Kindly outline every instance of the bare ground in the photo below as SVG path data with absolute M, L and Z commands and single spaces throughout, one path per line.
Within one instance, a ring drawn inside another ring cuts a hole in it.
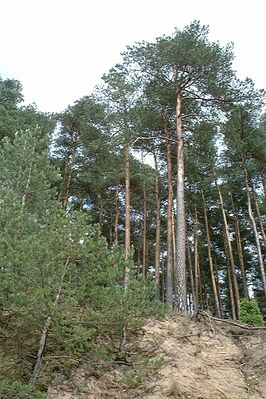
M 48 399 L 162 399 L 169 398 L 192 399 L 266 399 L 266 331 L 246 330 L 230 325 L 208 320 L 198 322 L 184 316 L 176 315 L 162 321 L 152 320 L 140 331 L 134 342 L 129 343 L 127 347 L 127 359 L 113 364 L 111 369 L 102 371 L 99 365 L 92 366 L 87 364 L 81 365 L 72 371 L 70 377 L 66 380 L 59 377 L 49 389 L 48 394 Z

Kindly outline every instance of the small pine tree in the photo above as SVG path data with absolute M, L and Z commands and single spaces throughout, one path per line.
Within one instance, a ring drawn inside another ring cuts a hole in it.
M 242 299 L 240 303 L 240 320 L 245 323 L 259 326 L 263 325 L 263 317 L 259 308 L 257 301 L 254 299 L 249 300 L 245 299 Z
M 36 383 L 43 388 L 49 383 L 50 376 L 56 368 L 65 372 L 71 368 L 71 364 L 59 360 L 49 362 L 43 374 L 38 369 L 42 363 L 44 350 L 41 343 L 45 342 L 45 351 L 59 356 L 81 356 L 89 353 L 90 359 L 97 358 L 112 357 L 124 340 L 124 331 L 127 330 L 127 335 L 142 324 L 146 316 L 163 313 L 164 307 L 153 301 L 154 294 L 152 281 L 131 277 L 127 293 L 124 289 L 124 279 L 125 263 L 123 248 L 117 245 L 110 249 L 98 228 L 91 225 L 86 214 L 69 209 L 67 213 L 63 211 L 56 197 L 53 185 L 60 176 L 49 160 L 46 141 L 38 136 L 38 131 L 28 131 L 16 136 L 13 142 L 6 139 L 0 152 L 0 248 L 0 325 L 3 311 L 8 310 L 8 318 L 0 329 L 6 339 L 0 354 L 0 380 L 6 381 L 0 388 L 0 397 L 19 397 L 23 397 L 31 391 L 20 385 L 16 385 L 20 380 L 24 384 L 29 380 L 31 385 Z M 25 354 L 34 360 L 41 347 L 38 363 L 32 374 L 32 363 L 27 360 Z M 10 370 L 9 363 L 14 358 L 18 358 L 22 361 Z M 5 396 L 8 389 L 11 396 Z M 34 394 L 28 398 L 39 397 Z

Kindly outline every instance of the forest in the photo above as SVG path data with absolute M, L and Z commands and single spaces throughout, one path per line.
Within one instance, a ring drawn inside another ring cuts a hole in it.
M 73 358 L 102 359 L 123 359 L 125 343 L 146 318 L 152 316 L 159 318 L 170 312 L 193 315 L 200 309 L 218 319 L 243 320 L 243 303 L 251 303 L 256 307 L 260 323 L 266 315 L 266 278 L 265 271 L 266 249 L 266 134 L 265 91 L 256 88 L 251 79 L 240 80 L 233 68 L 234 53 L 232 44 L 223 47 L 217 42 L 210 42 L 208 27 L 194 21 L 182 30 L 176 29 L 171 36 L 162 36 L 151 42 L 140 42 L 128 47 L 122 55 L 121 62 L 104 75 L 100 84 L 88 95 L 79 99 L 61 114 L 40 112 L 35 105 L 24 106 L 22 84 L 14 79 L 0 79 L 0 343 L 1 375 L 0 392 L 4 398 L 13 398 L 18 390 L 25 389 L 25 398 L 42 398 L 53 373 L 74 368 Z

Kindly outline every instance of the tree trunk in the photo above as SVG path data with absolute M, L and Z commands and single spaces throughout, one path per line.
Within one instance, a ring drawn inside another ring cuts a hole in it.
M 165 302 L 165 291 L 166 293 L 165 286 L 165 259 L 163 256 L 161 263 L 162 277 L 162 281 L 161 285 L 162 289 L 161 294 L 161 298 L 162 302 Z
M 195 285 L 195 312 L 199 309 L 201 305 L 200 294 L 200 289 L 201 285 L 200 278 L 199 264 L 198 245 L 198 214 L 196 204 L 195 205 L 194 228 L 194 265 Z
M 147 198 L 146 187 L 146 183 L 144 180 L 143 189 L 143 273 L 146 278 L 147 275 Z
M 195 288 L 193 272 L 192 262 L 190 248 L 189 242 L 187 239 L 187 248 L 188 264 L 189 268 L 190 284 L 192 301 L 191 302 L 190 311 L 193 313 L 195 313 L 196 309 L 196 303 L 195 292 Z
M 177 260 L 176 255 L 176 222 L 175 217 L 174 208 L 173 206 L 172 215 L 172 244 L 173 262 L 173 266 L 176 265 Z M 173 296 L 175 299 L 176 293 L 176 286 L 174 282 L 176 281 L 176 267 L 173 267 Z M 174 305 L 176 304 L 174 301 Z
M 61 284 L 59 288 L 53 304 L 53 310 L 52 314 L 48 316 L 45 322 L 44 326 L 39 343 L 39 346 L 35 364 L 34 367 L 33 372 L 30 378 L 29 383 L 31 385 L 35 385 L 41 370 L 43 355 L 45 348 L 48 336 L 49 331 L 51 327 L 56 309 L 59 302 L 60 297 L 62 289 L 62 283 L 66 273 L 66 269 L 61 278 Z M 70 256 L 69 255 L 65 263 L 65 268 L 69 265 Z
M 186 244 L 185 221 L 185 212 L 184 189 L 184 140 L 182 128 L 181 111 L 181 94 L 179 90 L 177 90 L 176 97 L 176 126 L 177 148 L 177 191 L 176 200 L 177 218 L 176 241 L 177 260 L 176 269 L 176 309 L 181 312 L 186 312 L 187 308 L 186 289 L 186 257 L 185 250 Z
M 222 301 L 221 294 L 220 286 L 219 277 L 218 271 L 217 264 L 215 257 L 213 259 L 214 270 L 216 277 L 217 292 L 218 296 L 220 310 L 221 318 L 225 317 L 224 316 Z
M 73 165 L 76 153 L 76 152 L 75 148 L 73 148 L 66 164 L 66 173 L 68 173 L 67 177 L 66 188 L 63 199 L 63 209 L 65 209 L 66 210 L 68 203 L 71 187 L 73 171 Z
M 262 282 L 263 287 L 265 296 L 266 296 L 266 279 L 263 261 L 262 253 L 257 228 L 251 205 L 250 190 L 248 183 L 248 175 L 246 165 L 244 158 L 243 157 L 242 162 L 244 172 L 245 182 L 247 195 L 248 207 L 248 212 L 250 220 L 253 230 L 254 233 L 257 250 L 259 265 L 261 274 Z
M 146 241 L 146 259 L 147 271 L 148 273 L 149 258 L 149 240 L 147 236 Z
M 242 281 L 244 297 L 249 300 L 249 295 L 248 290 L 246 277 L 244 259 L 243 254 L 243 250 L 241 241 L 240 226 L 238 217 L 234 202 L 233 197 L 232 191 L 230 191 L 231 200 L 232 208 L 234 216 L 235 224 L 236 238 L 238 254 L 240 266 Z
M 63 209 L 66 210 L 68 203 L 71 186 L 72 174 L 72 169 L 70 169 L 68 174 L 66 188 L 64 195 L 63 202 Z
M 113 242 L 113 227 L 111 223 L 110 222 L 109 229 L 109 246 L 111 249 Z
M 265 200 L 266 198 L 266 171 L 262 172 L 261 173 L 261 177 L 263 188 Z
M 102 195 L 99 191 L 98 197 L 99 205 L 99 223 L 100 231 L 102 234 L 103 222 L 103 200 Z
M 64 170 L 62 174 L 63 176 L 62 182 L 60 186 L 60 189 L 57 196 L 57 200 L 61 203 L 61 201 L 63 206 L 64 204 L 64 200 L 63 196 L 64 188 L 64 179 L 67 174 L 68 167 L 69 161 L 69 156 L 68 158 L 64 160 Z
M 161 218 L 160 211 L 161 205 L 160 201 L 159 182 L 159 177 L 158 164 L 156 154 L 154 151 L 155 178 L 155 189 L 156 211 L 156 233 L 155 254 L 155 299 L 159 300 L 160 298 L 160 230 Z
M 125 201 L 125 268 L 124 287 L 126 292 L 128 290 L 129 282 L 130 265 L 129 265 L 130 243 L 130 181 L 129 158 L 129 145 L 128 142 L 125 146 Z
M 168 188 L 168 192 L 167 215 L 167 265 L 166 288 L 166 301 L 171 308 L 173 305 L 173 248 L 172 244 L 173 240 L 172 217 L 173 201 L 172 173 L 172 157 L 170 140 L 168 140 L 167 145 L 167 166 Z M 168 138 L 170 138 L 170 134 L 168 131 L 167 134 Z
M 233 288 L 235 301 L 236 309 L 236 317 L 239 318 L 240 306 L 240 302 L 239 289 L 236 275 L 234 258 L 233 256 L 233 252 L 231 243 L 229 230 L 227 218 L 225 210 L 224 203 L 221 190 L 217 182 L 215 171 L 213 171 L 214 175 L 215 184 L 218 192 L 220 201 L 220 205 L 223 217 L 225 233 L 228 247 L 228 252 L 230 264 L 232 281 Z
M 236 313 L 236 309 L 233 286 L 232 281 L 232 277 L 231 268 L 228 250 L 228 243 L 226 235 L 224 233 L 224 243 L 226 259 L 227 263 L 227 267 L 228 283 L 229 292 L 231 307 L 231 311 L 232 319 L 235 320 L 237 319 Z
M 119 214 L 119 196 L 118 185 L 116 186 L 115 195 L 115 212 L 114 229 L 114 240 L 115 244 L 118 244 L 118 232 Z
M 208 246 L 208 254 L 210 271 L 212 284 L 213 290 L 214 300 L 216 313 L 218 318 L 222 318 L 221 317 L 219 302 L 217 288 L 215 279 L 213 262 L 211 246 L 211 242 L 209 228 L 208 217 L 205 199 L 203 191 L 201 192 L 202 196 L 205 222 L 206 233 Z
M 253 196 L 254 204 L 255 202 L 256 211 L 261 232 L 263 239 L 264 247 L 266 250 L 266 235 L 262 220 L 259 205 L 257 199 L 256 193 L 254 187 L 253 183 L 251 180 L 251 185 Z
M 39 347 L 37 355 L 37 359 L 35 363 L 34 369 L 29 381 L 30 386 L 31 385 L 35 385 L 41 370 L 43 354 L 45 349 L 48 333 L 52 324 L 52 316 L 48 316 L 45 323 L 42 333 L 41 338 L 39 343 Z
M 208 295 L 206 284 L 203 284 L 202 289 L 202 308 L 206 310 L 208 313 L 209 311 L 209 293 Z
M 141 250 L 140 245 L 139 243 L 137 250 L 137 276 L 139 276 L 141 272 Z

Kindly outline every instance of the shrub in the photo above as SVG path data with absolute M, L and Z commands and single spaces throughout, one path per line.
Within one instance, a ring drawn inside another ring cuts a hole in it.
M 32 386 L 26 385 L 18 381 L 12 383 L 6 382 L 8 381 L 2 381 L 4 382 L 0 382 L 0 397 L 3 399 L 46 399 L 47 397 L 46 395 L 38 390 Z
M 263 325 L 263 317 L 260 311 L 257 301 L 254 299 L 249 300 L 245 299 L 242 299 L 240 303 L 240 321 L 244 322 L 245 323 L 259 326 Z

